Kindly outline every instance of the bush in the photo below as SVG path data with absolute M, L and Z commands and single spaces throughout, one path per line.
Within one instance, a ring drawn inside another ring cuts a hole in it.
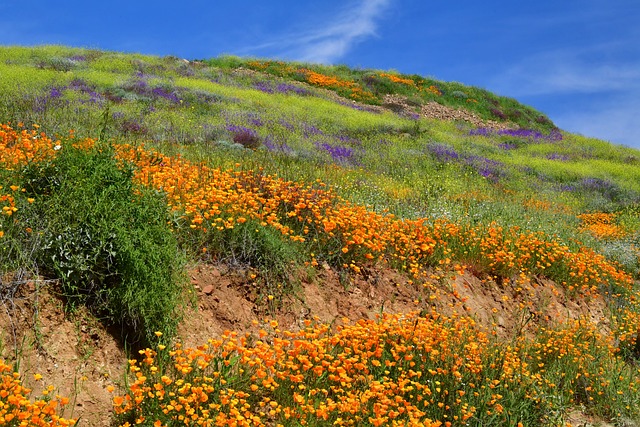
M 70 309 L 80 304 L 85 305 L 108 324 L 121 327 L 123 340 L 129 344 L 146 345 L 158 341 L 154 332 L 161 331 L 166 340 L 175 334 L 182 294 L 178 279 L 182 267 L 177 242 L 167 224 L 169 219 L 164 198 L 151 190 L 135 186 L 131 180 L 133 172 L 129 165 L 119 165 L 108 146 L 86 151 L 68 147 L 46 166 L 32 163 L 23 170 L 26 192 L 36 199 L 35 209 L 39 212 L 43 242 L 38 257 L 40 268 L 47 274 L 60 280 L 63 294 Z
M 251 129 L 241 127 L 237 127 L 240 128 L 233 132 L 233 139 L 234 143 L 239 144 L 246 148 L 255 150 L 261 145 L 261 141 L 259 137 L 255 131 Z

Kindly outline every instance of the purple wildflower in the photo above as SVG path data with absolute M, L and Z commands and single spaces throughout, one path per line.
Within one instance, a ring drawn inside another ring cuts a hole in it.
M 502 144 L 498 144 L 498 147 L 506 151 L 517 149 L 517 144 L 513 143 L 500 143 Z
M 285 153 L 288 154 L 293 152 L 293 151 L 285 142 L 279 143 L 274 142 L 269 135 L 264 139 L 263 144 L 267 149 L 268 151 Z
M 314 135 L 322 135 L 324 134 L 321 130 L 316 127 L 312 125 L 305 124 L 303 128 L 303 133 L 306 138 L 308 138 Z
M 447 162 L 451 160 L 457 160 L 460 156 L 455 150 L 454 148 L 445 144 L 431 143 L 426 146 L 427 150 L 431 152 L 440 162 Z
M 505 175 L 504 170 L 504 164 L 498 161 L 493 160 L 480 156 L 468 156 L 463 160 L 466 164 L 474 169 L 482 176 L 486 178 L 490 178 L 491 180 L 496 181 Z
M 475 129 L 472 129 L 469 133 L 470 136 L 487 136 L 491 134 L 491 130 L 487 128 L 479 128 Z
M 574 185 L 566 184 L 559 186 L 559 190 L 563 192 L 572 192 L 576 190 L 576 186 Z
M 266 93 L 270 93 L 271 94 L 275 92 L 273 88 L 268 82 L 264 81 L 260 81 L 255 83 L 254 83 L 253 87 L 256 89 Z
M 561 141 L 563 138 L 562 134 L 559 129 L 553 129 L 547 137 L 548 140 L 553 141 Z
M 260 138 L 255 130 L 243 126 L 235 125 L 227 125 L 226 130 L 233 134 L 233 141 L 238 144 L 240 144 L 247 148 L 254 149 L 258 148 L 261 143 Z
M 70 82 L 69 87 L 71 89 L 89 96 L 88 101 L 83 101 L 81 102 L 97 103 L 101 103 L 104 99 L 103 95 L 97 92 L 91 87 L 82 79 L 75 79 Z
M 560 131 L 556 129 L 552 131 L 547 135 L 543 134 L 542 132 L 530 129 L 511 129 L 493 130 L 486 128 L 479 128 L 469 131 L 469 136 L 490 136 L 494 135 L 499 136 L 508 136 L 536 141 L 541 140 L 549 141 L 553 142 L 562 140 L 562 135 Z
M 258 114 L 253 113 L 249 113 L 248 115 L 247 113 L 247 120 L 253 125 L 257 127 L 260 127 L 264 125 L 263 121 L 262 120 Z
M 151 94 L 155 96 L 157 98 L 162 98 L 167 100 L 173 103 L 178 103 L 181 101 L 180 100 L 176 93 L 172 91 L 171 92 L 161 87 L 156 87 L 151 90 Z
M 295 126 L 292 124 L 283 119 L 280 119 L 279 123 L 286 129 L 291 132 L 294 132 L 295 130 Z
M 541 132 L 529 129 L 505 129 L 501 130 L 497 130 L 496 134 L 502 136 L 511 136 L 521 138 L 536 139 L 540 139 L 544 137 L 544 136 Z
M 333 160 L 337 162 L 347 162 L 352 160 L 353 154 L 353 149 L 339 145 L 335 146 L 327 143 L 319 144 L 319 147 L 330 154 Z
M 148 90 L 148 84 L 146 80 L 142 79 L 137 79 L 139 80 L 135 80 L 127 87 L 131 90 L 138 94 L 146 94 Z
M 63 94 L 61 89 L 56 87 L 51 88 L 51 89 L 49 93 L 49 97 L 52 99 L 54 99 L 61 98 Z
M 255 130 L 243 126 L 230 124 L 226 126 L 226 130 L 231 133 L 235 134 L 240 133 L 248 133 L 257 135 L 255 131 Z
M 311 94 L 311 92 L 304 88 L 294 85 L 287 83 L 279 83 L 276 87 L 276 91 L 280 93 L 286 94 L 291 93 L 302 96 L 306 96 Z

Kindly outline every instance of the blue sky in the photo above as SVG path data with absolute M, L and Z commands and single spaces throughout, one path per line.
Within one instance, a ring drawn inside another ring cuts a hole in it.
M 640 2 L 636 0 L 539 0 L 535 1 L 469 0 L 375 0 L 271 1 L 240 0 L 152 1 L 114 0 L 101 2 L 68 0 L 0 0 L 0 45 L 62 44 L 72 46 L 200 59 L 229 54 L 328 63 L 413 73 L 481 87 L 518 100 L 541 110 L 563 129 L 640 149 Z

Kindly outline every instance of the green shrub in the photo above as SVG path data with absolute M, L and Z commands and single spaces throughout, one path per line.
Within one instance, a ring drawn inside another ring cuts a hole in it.
M 120 327 L 123 341 L 133 345 L 145 345 L 157 341 L 154 331 L 162 332 L 165 339 L 172 337 L 176 330 L 182 298 L 179 277 L 182 265 L 176 240 L 168 226 L 168 214 L 165 201 L 158 193 L 133 185 L 132 170 L 128 165 L 119 165 L 108 146 L 86 151 L 65 147 L 56 159 L 47 164 L 30 164 L 23 172 L 24 185 L 28 194 L 36 199 L 34 209 L 40 217 L 38 234 L 42 235 L 42 243 L 38 252 L 39 265 L 45 273 L 60 280 L 63 295 L 70 309 L 80 304 L 85 305 L 108 324 Z

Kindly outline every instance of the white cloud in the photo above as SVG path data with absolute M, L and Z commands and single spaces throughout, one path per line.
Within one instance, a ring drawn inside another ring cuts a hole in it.
M 635 148 L 640 150 L 640 126 L 638 126 L 638 117 L 640 113 L 640 97 L 620 98 L 597 109 L 591 109 L 584 111 L 570 111 L 557 115 L 553 119 L 560 128 L 587 136 L 602 139 L 617 144 L 621 144 Z
M 534 96 L 552 94 L 568 94 L 601 93 L 611 91 L 617 91 L 640 90 L 640 63 L 621 60 L 601 63 L 587 59 L 588 55 L 565 50 L 558 50 L 529 57 L 510 67 L 496 77 L 491 86 L 500 92 L 512 96 Z
M 261 45 L 252 47 L 250 52 L 263 51 L 269 51 L 273 55 L 299 61 L 322 63 L 332 63 L 342 57 L 356 44 L 369 37 L 376 36 L 377 22 L 387 7 L 391 0 L 359 0 L 346 7 L 340 12 L 333 15 L 335 17 L 332 22 L 326 22 L 305 32 L 293 32 L 282 35 Z

